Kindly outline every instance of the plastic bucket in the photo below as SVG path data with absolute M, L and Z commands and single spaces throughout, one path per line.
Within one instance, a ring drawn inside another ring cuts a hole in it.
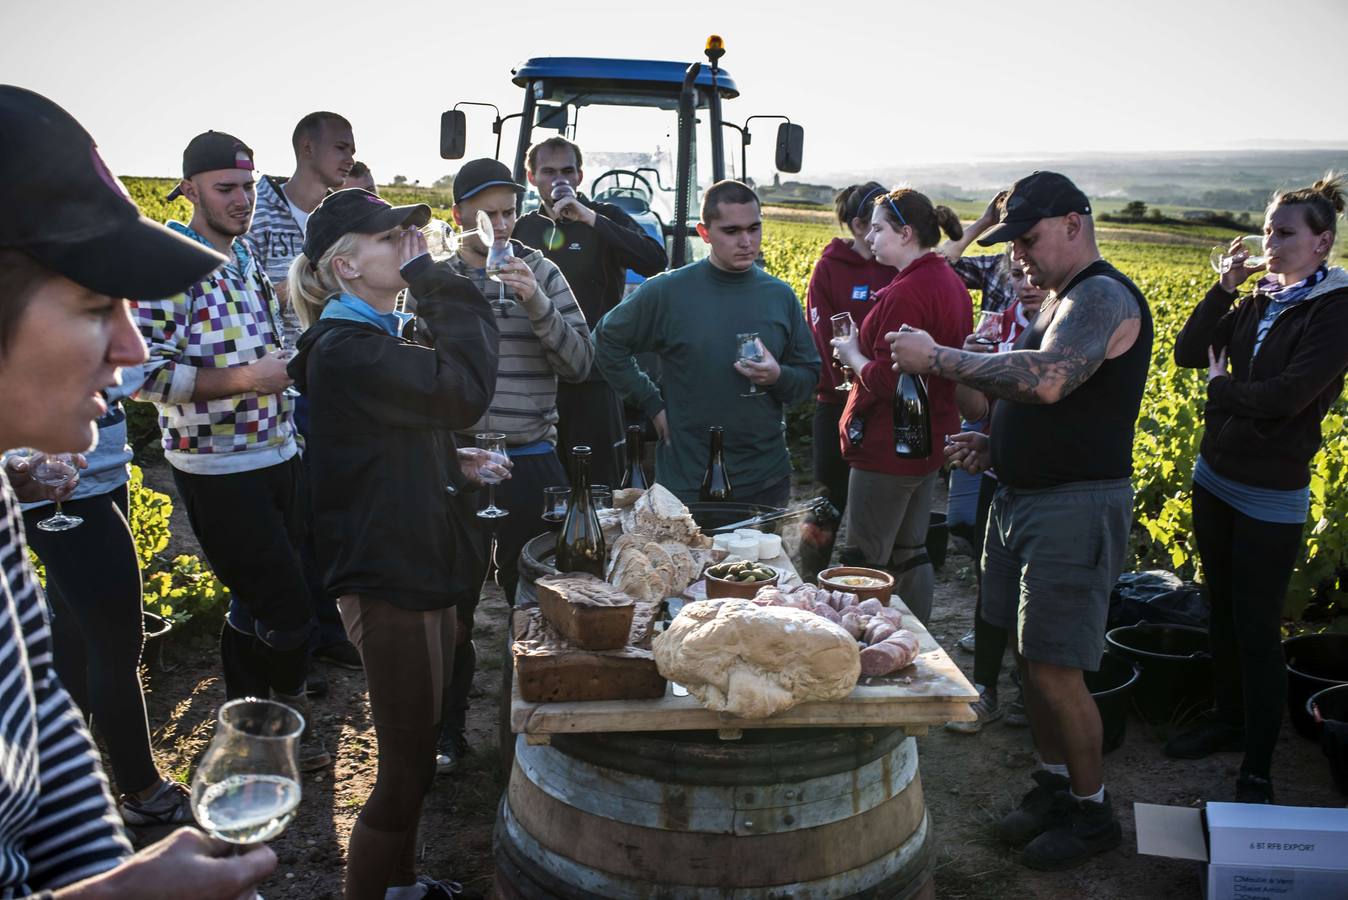
M 1211 659 L 1208 649 L 1208 636 L 1205 630 L 1189 626 L 1144 623 L 1112 629 L 1105 635 L 1109 652 L 1136 664 L 1140 669 L 1140 676 L 1132 692 L 1135 707 L 1142 717 L 1153 724 L 1181 724 L 1210 708 L 1213 696 Z
M 1106 653 L 1103 657 L 1098 672 L 1084 672 L 1085 683 L 1097 705 L 1102 720 L 1103 752 L 1109 753 L 1121 745 L 1125 736 L 1128 707 L 1134 687 L 1140 676 L 1140 667 L 1126 659 Z
M 1328 758 L 1332 776 L 1340 791 L 1348 795 L 1348 685 L 1339 685 L 1315 693 L 1306 702 L 1305 713 L 1321 730 L 1320 738 L 1323 750 Z
M 1288 704 L 1290 717 L 1296 730 L 1305 737 L 1314 740 L 1319 738 L 1319 728 L 1307 712 L 1306 704 L 1311 695 L 1335 686 L 1348 683 L 1348 634 L 1323 633 L 1289 638 L 1283 642 L 1288 678 Z

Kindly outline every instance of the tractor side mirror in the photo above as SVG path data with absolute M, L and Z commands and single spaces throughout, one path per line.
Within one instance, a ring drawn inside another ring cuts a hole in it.
M 799 173 L 802 167 L 804 130 L 802 126 L 788 122 L 780 124 L 777 132 L 775 156 L 776 168 L 780 171 L 790 173 Z
M 455 109 L 442 113 L 440 132 L 440 156 L 444 159 L 460 159 L 465 155 L 466 143 L 466 115 L 464 111 Z

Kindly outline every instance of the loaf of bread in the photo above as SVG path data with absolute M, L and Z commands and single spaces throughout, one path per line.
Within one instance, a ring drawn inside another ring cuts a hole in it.
M 613 585 L 588 574 L 568 573 L 536 579 L 535 590 L 540 610 L 547 620 L 560 635 L 581 648 L 592 650 L 607 650 L 620 648 L 628 644 L 635 608 L 634 598 Z
M 532 702 L 555 702 L 635 699 L 658 699 L 666 694 L 666 680 L 658 672 L 650 647 L 652 625 L 658 606 L 639 602 L 635 607 L 628 644 L 620 649 L 597 651 L 584 650 L 566 641 L 548 622 L 539 609 L 517 610 L 512 616 L 513 652 L 516 680 L 522 699 Z

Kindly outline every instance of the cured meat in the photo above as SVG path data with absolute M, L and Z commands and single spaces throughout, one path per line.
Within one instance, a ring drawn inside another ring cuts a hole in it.
M 892 624 L 896 630 L 902 627 L 902 613 L 897 609 L 890 607 L 885 607 L 876 615 Z
M 869 615 L 878 615 L 886 607 L 879 599 L 872 598 L 862 601 L 859 605 L 860 611 Z
M 906 629 L 901 629 L 885 640 L 860 650 L 861 673 L 866 676 L 881 676 L 893 673 L 911 664 L 917 657 L 920 650 L 919 640 L 916 634 Z
M 855 612 L 847 612 L 840 615 L 840 623 L 843 628 L 856 639 L 860 640 L 865 632 L 867 624 L 865 617 Z
M 812 610 L 815 614 L 827 619 L 832 622 L 837 623 L 841 623 L 841 617 L 831 606 L 824 602 L 816 602 L 812 608 Z
M 877 616 L 873 618 L 872 622 L 865 635 L 865 643 L 872 644 L 883 642 L 899 630 L 883 618 Z

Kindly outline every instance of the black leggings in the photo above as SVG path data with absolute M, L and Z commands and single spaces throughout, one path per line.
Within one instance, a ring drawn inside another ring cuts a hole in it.
M 974 626 L 975 642 L 974 665 L 974 682 L 982 685 L 995 696 L 1009 637 L 1007 630 L 985 621 L 981 614 L 982 606 L 981 582 L 982 566 L 982 551 L 988 522 L 990 506 L 998 485 L 996 479 L 985 474 L 980 481 L 973 546 L 975 562 L 975 570 L 979 583 L 976 604 Z
M 410 611 L 384 601 L 346 595 L 337 601 L 347 632 L 359 650 L 365 670 L 378 749 L 376 785 L 359 816 L 349 844 L 346 900 L 381 900 L 387 887 L 414 884 L 417 832 L 423 799 L 433 780 L 438 726 L 445 689 L 450 682 L 455 646 L 455 610 Z
M 843 404 L 817 403 L 813 419 L 813 479 L 827 489 L 829 499 L 841 516 L 846 510 L 850 469 L 849 465 L 842 456 L 839 434 L 839 423 L 844 408 Z
M 1264 522 L 1239 512 L 1196 483 L 1192 490 L 1193 529 L 1211 605 L 1209 630 L 1217 717 L 1235 725 L 1245 724 L 1246 752 L 1241 771 L 1268 779 L 1286 701 L 1286 669 L 1280 634 L 1283 605 L 1289 577 L 1302 551 L 1302 525 Z
M 44 532 L 36 524 L 53 513 L 53 506 L 42 506 L 23 513 L 29 543 L 47 568 L 47 596 L 51 604 L 54 664 L 59 678 L 81 710 L 92 717 L 103 739 L 119 791 L 139 792 L 160 780 L 153 760 L 147 719 L 138 671 L 143 643 L 142 584 L 133 538 L 127 523 L 128 487 L 124 485 L 106 493 L 63 503 L 63 512 L 83 518 L 81 526 L 62 532 Z

